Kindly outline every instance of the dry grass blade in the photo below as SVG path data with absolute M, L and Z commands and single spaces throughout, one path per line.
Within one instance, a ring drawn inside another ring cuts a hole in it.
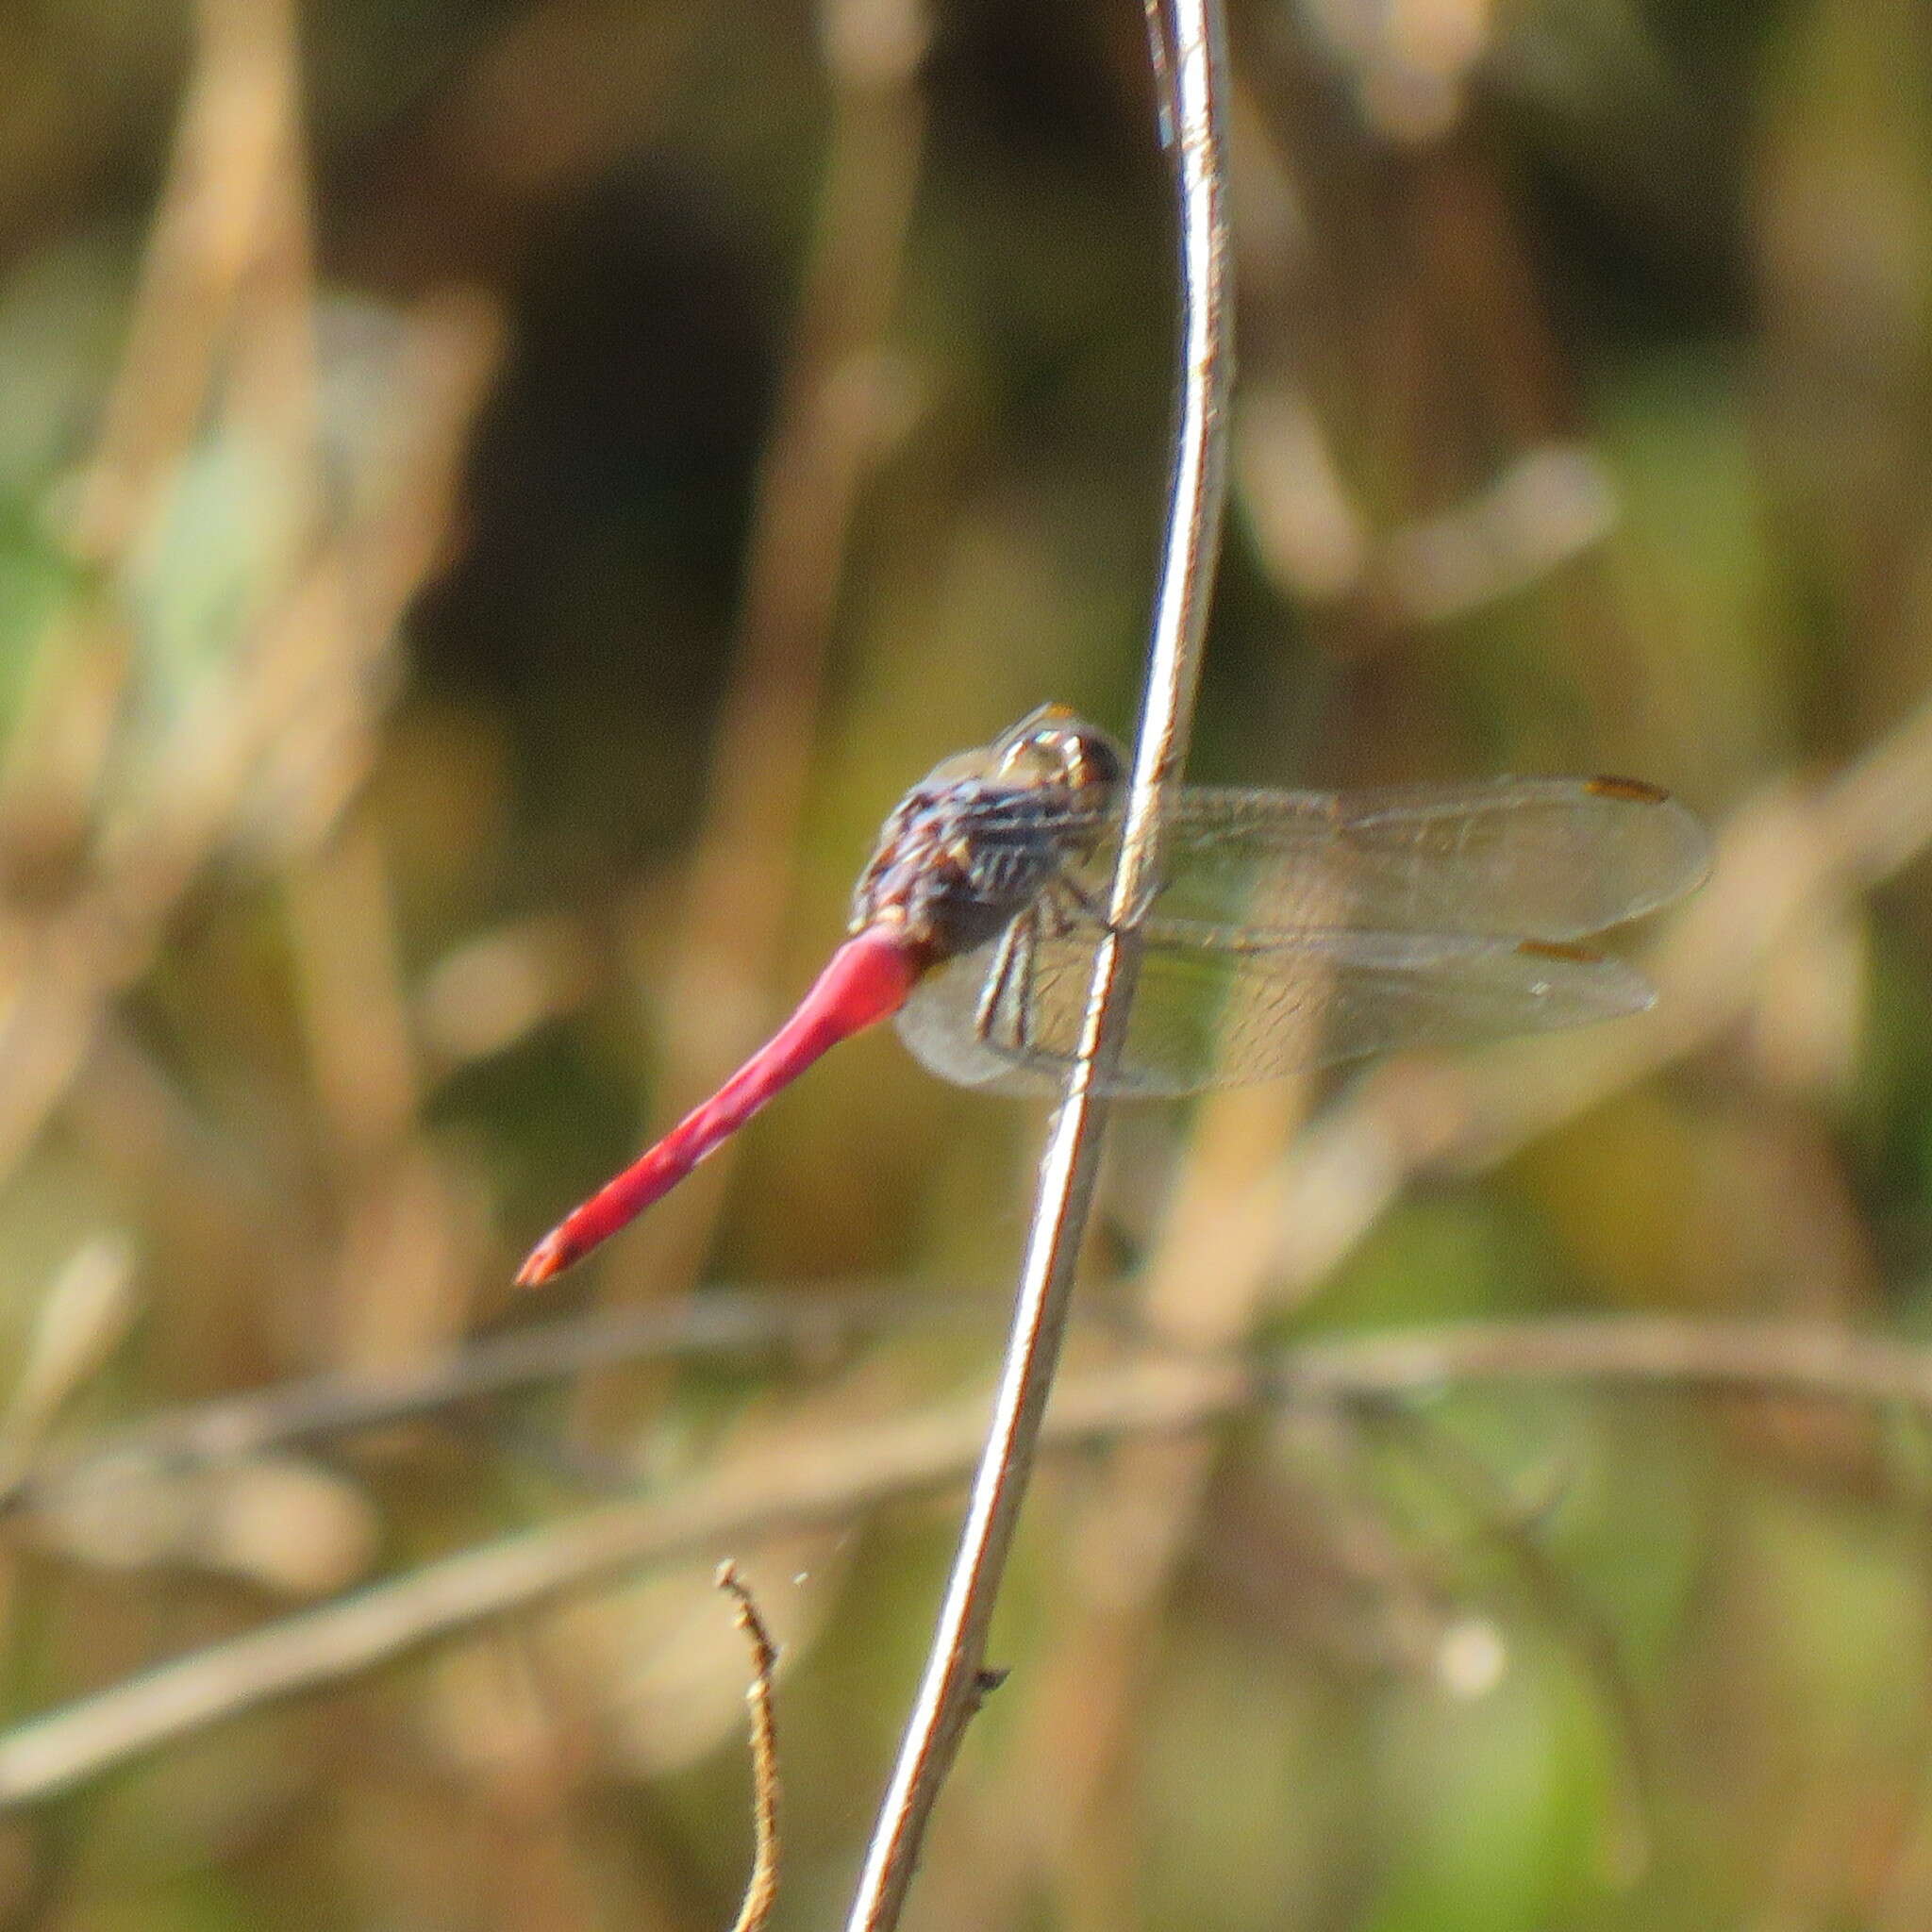
M 69 1398 L 120 1341 L 135 1313 L 136 1254 L 129 1241 L 118 1236 L 101 1236 L 83 1244 L 59 1272 L 37 1313 L 20 1377 L 0 1416 L 0 1499 L 15 1486 L 46 1430 Z
M 347 725 L 366 704 L 367 673 L 391 646 L 401 614 L 438 558 L 455 492 L 461 441 L 496 357 L 498 331 L 492 315 L 472 301 L 424 303 L 411 318 L 399 356 L 398 388 L 412 407 L 388 459 L 382 501 L 323 536 L 318 552 L 263 620 L 218 715 L 196 714 L 163 751 L 141 808 L 98 840 L 89 882 L 70 905 L 25 930 L 22 965 L 0 1034 L 0 1174 L 16 1164 L 75 1079 L 108 1008 L 148 971 L 178 901 L 232 832 L 252 789 L 304 724 L 341 709 Z M 356 623 L 344 628 L 342 586 L 356 584 Z

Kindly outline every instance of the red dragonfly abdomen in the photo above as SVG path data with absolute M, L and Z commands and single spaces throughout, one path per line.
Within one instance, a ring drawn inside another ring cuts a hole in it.
M 687 1116 L 637 1161 L 570 1214 L 534 1248 L 515 1277 L 519 1285 L 539 1286 L 572 1265 L 666 1193 L 786 1085 L 839 1041 L 899 1010 L 931 958 L 928 951 L 910 941 L 902 924 L 888 921 L 864 927 L 841 946 L 784 1026 L 711 1097 Z

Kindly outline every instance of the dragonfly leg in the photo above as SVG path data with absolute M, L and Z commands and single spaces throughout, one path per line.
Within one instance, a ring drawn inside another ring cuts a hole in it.
M 998 1046 L 1004 1043 L 997 1037 L 1001 1013 L 1010 997 L 1018 996 L 1013 1045 L 1024 1053 L 1030 1040 L 1028 1007 L 1038 938 L 1038 905 L 1018 915 L 1004 930 L 975 1011 L 975 1030 L 979 1039 Z
M 1057 873 L 1041 894 L 1041 900 L 1049 904 L 1054 915 L 1053 937 L 1062 937 L 1072 928 L 1073 919 L 1067 908 L 1069 901 L 1074 910 L 1103 930 L 1112 930 L 1104 906 L 1068 873 L 1063 870 Z

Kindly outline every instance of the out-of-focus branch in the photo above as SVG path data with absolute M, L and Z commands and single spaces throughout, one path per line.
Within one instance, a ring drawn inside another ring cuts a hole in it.
M 74 535 L 85 555 L 116 563 L 135 537 L 153 499 L 192 436 L 214 373 L 218 349 L 274 213 L 279 184 L 289 170 L 297 103 L 293 19 L 288 0 L 200 0 L 194 8 L 198 58 L 175 137 L 169 175 L 148 241 L 120 375 L 108 400 L 96 450 L 83 480 Z
M 1259 563 L 1283 596 L 1301 608 L 1334 607 L 1346 630 L 1327 625 L 1328 644 L 1355 655 L 1392 645 L 1419 625 L 1445 623 L 1527 588 L 1590 550 L 1613 529 L 1619 507 L 1610 475 L 1561 405 L 1557 356 L 1502 208 L 1474 171 L 1434 156 L 1421 178 L 1445 177 L 1436 192 L 1451 206 L 1444 220 L 1421 225 L 1427 258 L 1408 273 L 1444 283 L 1431 308 L 1466 310 L 1466 335 L 1494 347 L 1473 367 L 1457 363 L 1455 380 L 1500 387 L 1488 412 L 1514 450 L 1480 487 L 1441 507 L 1378 528 L 1348 482 L 1311 382 L 1342 323 L 1335 306 L 1347 296 L 1327 284 L 1320 254 L 1308 246 L 1308 220 L 1294 163 L 1253 89 L 1236 88 L 1231 116 L 1237 250 L 1241 277 L 1244 382 L 1235 427 L 1235 488 Z
M 1795 1397 L 1932 1409 L 1932 1352 L 1882 1337 L 1817 1324 L 1777 1322 L 1716 1323 L 1669 1316 L 1455 1324 L 1312 1343 L 1293 1351 L 1284 1361 L 1274 1392 L 1286 1399 L 1352 1401 L 1419 1397 L 1476 1384 L 1534 1381 Z
M 48 1794 L 141 1752 L 275 1697 L 341 1680 L 433 1639 L 650 1563 L 788 1531 L 838 1524 L 876 1505 L 953 1483 L 971 1468 L 984 1426 L 984 1402 L 974 1401 L 820 1442 L 803 1441 L 780 1462 L 762 1453 L 725 1463 L 675 1497 L 612 1504 L 554 1525 L 472 1551 L 186 1658 L 0 1737 L 0 1807 Z M 1051 1439 L 1062 1444 L 1097 1441 L 1125 1429 L 1188 1425 L 1238 1407 L 1253 1387 L 1245 1371 L 1223 1365 L 1155 1366 L 1108 1378 L 1060 1402 Z
M 1000 1307 L 987 1295 L 938 1294 L 884 1285 L 844 1292 L 716 1292 L 667 1308 L 593 1314 L 510 1331 L 423 1365 L 318 1375 L 178 1409 L 118 1430 L 62 1455 L 43 1455 L 0 1489 L 0 1510 L 58 1507 L 60 1496 L 93 1478 L 145 1468 L 177 1474 L 297 1445 L 419 1420 L 454 1407 L 620 1362 L 712 1355 L 786 1352 L 813 1357 L 887 1329 L 897 1332 L 954 1322 L 993 1324 Z
M 652 1564 L 799 1529 L 844 1523 L 873 1507 L 958 1482 L 974 1467 L 985 1408 L 979 1399 L 808 1442 L 783 1459 L 760 1453 L 710 1472 L 673 1496 L 618 1503 L 453 1557 L 182 1658 L 0 1735 L 0 1808 L 42 1800 L 142 1754 L 276 1698 L 342 1681 L 419 1645 Z M 1046 1420 L 1041 1441 L 1055 1452 L 1199 1428 L 1268 1406 L 1390 1404 L 1472 1387 L 1528 1382 L 1903 1407 L 1932 1417 L 1932 1351 L 1814 1324 L 1634 1318 L 1549 1323 L 1454 1324 L 1308 1344 L 1261 1366 L 1223 1359 L 1148 1358 L 1065 1378 Z

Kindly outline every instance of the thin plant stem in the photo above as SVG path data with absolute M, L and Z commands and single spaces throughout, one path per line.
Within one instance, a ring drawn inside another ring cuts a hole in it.
M 1171 59 L 1160 75 L 1178 207 L 1181 346 L 1176 450 L 1161 579 L 1120 858 L 1109 901 L 1109 929 L 1096 952 L 1077 1058 L 1048 1137 L 1001 1385 L 924 1676 L 881 1807 L 848 1920 L 849 1932 L 882 1932 L 897 1924 L 937 1797 L 978 1701 L 989 1624 L 1034 1458 L 1064 1330 L 1073 1276 L 1095 1179 L 1106 1109 L 1096 1102 L 1096 1082 L 1117 1052 L 1134 988 L 1133 927 L 1158 883 L 1162 816 L 1183 762 L 1199 674 L 1225 491 L 1226 400 L 1232 378 L 1220 99 L 1225 39 L 1219 0 L 1173 0 Z
M 776 1902 L 780 1857 L 778 1759 L 774 1704 L 777 1652 L 751 1592 L 734 1564 L 727 1558 L 720 1567 L 715 1579 L 718 1588 L 734 1598 L 737 1621 L 751 1648 L 755 1676 L 746 1695 L 751 1714 L 751 1750 L 754 1778 L 754 1860 L 733 1932 L 761 1932 Z

